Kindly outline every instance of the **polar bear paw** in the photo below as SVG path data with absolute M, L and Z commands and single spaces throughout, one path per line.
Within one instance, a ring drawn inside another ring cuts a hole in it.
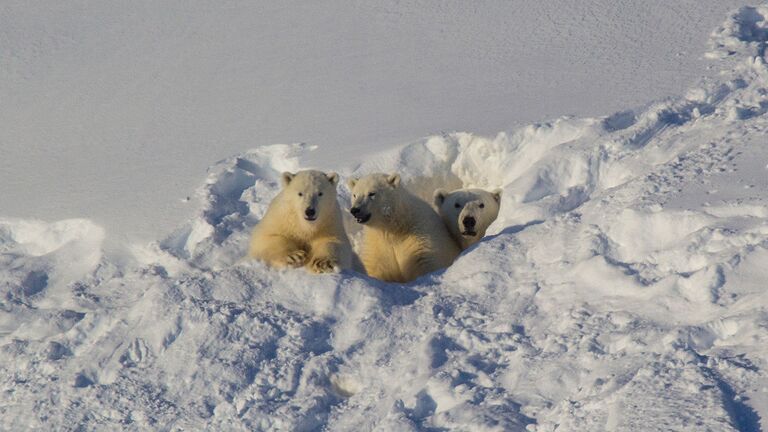
M 290 266 L 297 267 L 301 267 L 306 263 L 307 259 L 307 252 L 303 250 L 296 250 L 296 251 L 289 253 L 286 258 L 286 263 Z
M 326 257 L 320 257 L 312 260 L 310 264 L 310 269 L 315 273 L 330 273 L 338 271 L 338 262 L 332 258 Z

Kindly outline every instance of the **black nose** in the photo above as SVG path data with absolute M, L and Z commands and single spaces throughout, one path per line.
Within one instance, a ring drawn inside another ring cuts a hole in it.
M 464 226 L 470 228 L 475 226 L 476 222 L 475 218 L 470 216 L 463 218 L 463 222 Z
M 356 207 L 352 207 L 350 210 L 350 212 L 352 215 L 356 215 L 360 212 L 360 208 Z
M 305 211 L 305 215 L 310 218 L 315 216 L 316 213 L 314 208 L 307 208 Z

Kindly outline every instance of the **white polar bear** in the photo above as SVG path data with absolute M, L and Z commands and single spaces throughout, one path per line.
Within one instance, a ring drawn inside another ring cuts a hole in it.
M 311 272 L 322 273 L 351 268 L 353 259 L 351 245 L 342 225 L 342 215 L 337 199 L 338 174 L 334 173 L 327 174 L 313 170 L 306 170 L 294 174 L 286 172 L 282 174 L 282 190 L 272 201 L 265 215 L 253 231 L 249 251 L 249 256 L 277 267 L 289 266 L 294 267 L 306 266 Z
M 400 185 L 400 176 L 396 174 L 389 175 L 377 173 L 358 179 L 350 179 L 348 183 L 352 193 L 352 203 L 350 211 L 359 224 L 363 224 L 362 250 L 359 256 L 368 275 L 382 280 L 396 282 L 407 282 L 427 273 L 449 266 L 460 252 L 437 214 L 428 203 L 413 195 Z
M 449 192 L 438 188 L 434 193 L 434 202 L 439 214 L 457 244 L 464 250 L 480 240 L 485 235 L 487 228 L 498 218 L 502 189 L 497 189 L 490 192 L 479 189 L 460 189 Z

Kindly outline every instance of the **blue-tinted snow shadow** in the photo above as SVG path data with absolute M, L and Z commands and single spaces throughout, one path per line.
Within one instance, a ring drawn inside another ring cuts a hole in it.
M 493 238 L 495 238 L 501 235 L 510 234 L 514 234 L 520 232 L 529 227 L 537 225 L 544 223 L 544 220 L 532 220 L 522 224 L 509 226 L 503 229 L 500 233 L 490 236 L 489 236 L 481 241 L 487 241 Z
M 523 224 L 513 225 L 506 227 L 501 231 L 499 233 L 487 236 L 464 251 L 462 253 L 467 253 L 485 242 L 491 241 L 499 237 L 518 233 L 524 230 L 529 227 L 541 224 L 545 222 L 544 220 L 532 220 Z
M 741 432 L 761 432 L 761 418 L 752 407 L 744 402 L 750 399 L 743 397 L 737 398 L 735 390 L 731 387 L 729 383 L 718 377 L 716 380 L 716 384 L 723 394 L 724 398 L 724 404 L 729 415 L 737 428 Z
M 379 280 L 359 272 L 352 270 L 342 270 L 342 280 L 346 280 L 350 281 L 359 280 L 365 281 L 369 285 L 375 288 L 381 295 L 382 306 L 386 307 L 397 306 L 404 306 L 412 304 L 426 294 L 413 288 L 414 286 L 424 284 L 426 278 L 430 278 L 436 273 L 431 273 L 404 284 L 403 283 L 389 282 Z M 439 272 L 445 271 L 441 269 Z

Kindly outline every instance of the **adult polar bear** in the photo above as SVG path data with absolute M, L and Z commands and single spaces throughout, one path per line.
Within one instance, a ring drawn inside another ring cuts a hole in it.
M 400 176 L 396 173 L 391 175 L 376 173 L 357 179 L 350 179 L 348 183 L 352 193 L 352 203 L 350 211 L 357 221 L 363 225 L 363 239 L 360 257 L 368 275 L 382 280 L 394 282 L 407 282 L 427 273 L 449 266 L 460 252 L 440 218 L 429 204 L 413 195 L 400 185 Z
M 248 256 L 264 261 L 273 266 L 280 267 L 296 267 L 305 266 L 312 272 L 323 273 L 352 268 L 353 258 L 351 246 L 342 224 L 342 215 L 337 199 L 336 189 L 339 177 L 335 172 L 327 174 L 313 170 L 305 170 L 295 174 L 287 172 L 282 174 L 282 190 L 272 201 L 265 215 L 253 231 Z

